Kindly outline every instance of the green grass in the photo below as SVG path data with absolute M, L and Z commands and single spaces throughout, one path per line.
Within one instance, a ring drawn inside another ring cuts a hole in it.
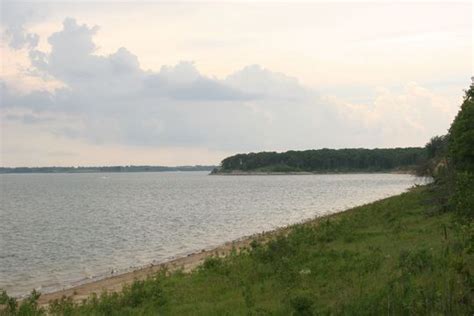
M 120 293 L 92 297 L 80 306 L 67 299 L 52 304 L 49 312 L 53 314 L 78 315 L 303 315 L 339 314 L 344 315 L 402 315 L 417 314 L 472 315 L 474 298 L 474 224 L 456 221 L 452 213 L 441 212 L 436 205 L 435 191 L 429 186 L 417 188 L 407 193 L 363 206 L 319 220 L 294 226 L 286 236 L 280 235 L 265 243 L 253 242 L 251 247 L 222 258 L 210 258 L 198 269 L 191 273 L 161 273 L 145 281 L 138 281 Z M 24 315 L 40 313 L 33 299 L 26 303 Z M 8 307 L 2 311 L 9 314 Z

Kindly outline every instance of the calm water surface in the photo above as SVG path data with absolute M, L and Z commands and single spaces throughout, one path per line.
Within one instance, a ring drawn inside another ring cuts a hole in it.
M 35 288 L 45 292 L 75 285 L 110 274 L 112 270 L 122 272 L 154 262 L 161 262 L 171 258 L 205 248 L 209 248 L 246 235 L 269 230 L 309 218 L 335 212 L 402 192 L 423 180 L 409 175 L 379 174 L 274 176 L 209 176 L 203 172 L 177 172 L 168 173 L 17 174 L 13 175 L 0 175 L 0 287 L 15 295 L 22 295 Z

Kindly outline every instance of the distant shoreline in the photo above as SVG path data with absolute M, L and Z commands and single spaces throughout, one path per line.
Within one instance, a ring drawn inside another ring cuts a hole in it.
M 0 174 L 50 174 L 93 173 L 125 173 L 148 172 L 165 172 L 188 171 L 211 171 L 215 169 L 215 166 L 199 165 L 193 166 L 178 166 L 174 167 L 160 166 L 114 166 L 92 167 L 0 167 Z

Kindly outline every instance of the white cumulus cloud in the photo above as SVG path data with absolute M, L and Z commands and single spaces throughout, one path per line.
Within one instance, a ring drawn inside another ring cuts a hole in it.
M 1 119 L 9 124 L 2 130 L 11 145 L 22 128 L 31 132 L 34 143 L 34 129 L 61 139 L 86 143 L 123 146 L 199 148 L 227 152 L 261 150 L 276 150 L 333 147 L 382 147 L 422 145 L 433 135 L 445 133 L 457 106 L 416 84 L 409 84 L 401 91 L 395 92 L 389 89 L 380 89 L 372 103 L 356 105 L 338 98 L 322 96 L 313 89 L 302 85 L 296 78 L 255 65 L 248 66 L 222 79 L 206 76 L 199 71 L 193 62 L 184 61 L 172 66 L 164 66 L 158 71 L 143 70 L 137 56 L 123 47 L 108 55 L 98 55 L 94 38 L 100 28 L 81 24 L 70 17 L 63 21 L 62 29 L 48 37 L 50 51 L 42 51 L 31 45 L 30 54 L 32 70 L 37 76 L 50 77 L 61 82 L 62 86 L 53 91 L 41 90 L 20 94 L 10 89 L 8 81 L 2 80 Z

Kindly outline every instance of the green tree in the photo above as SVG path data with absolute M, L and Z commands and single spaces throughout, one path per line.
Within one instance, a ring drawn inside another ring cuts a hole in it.
M 453 197 L 454 206 L 457 211 L 462 214 L 472 218 L 474 214 L 474 83 L 467 91 L 461 108 L 453 122 L 450 128 L 449 151 L 449 157 L 455 172 L 455 193 Z
M 427 153 L 427 158 L 430 159 L 438 157 L 442 157 L 446 155 L 447 148 L 448 142 L 448 138 L 447 134 L 442 136 L 436 136 L 432 137 L 428 143 L 425 146 Z

